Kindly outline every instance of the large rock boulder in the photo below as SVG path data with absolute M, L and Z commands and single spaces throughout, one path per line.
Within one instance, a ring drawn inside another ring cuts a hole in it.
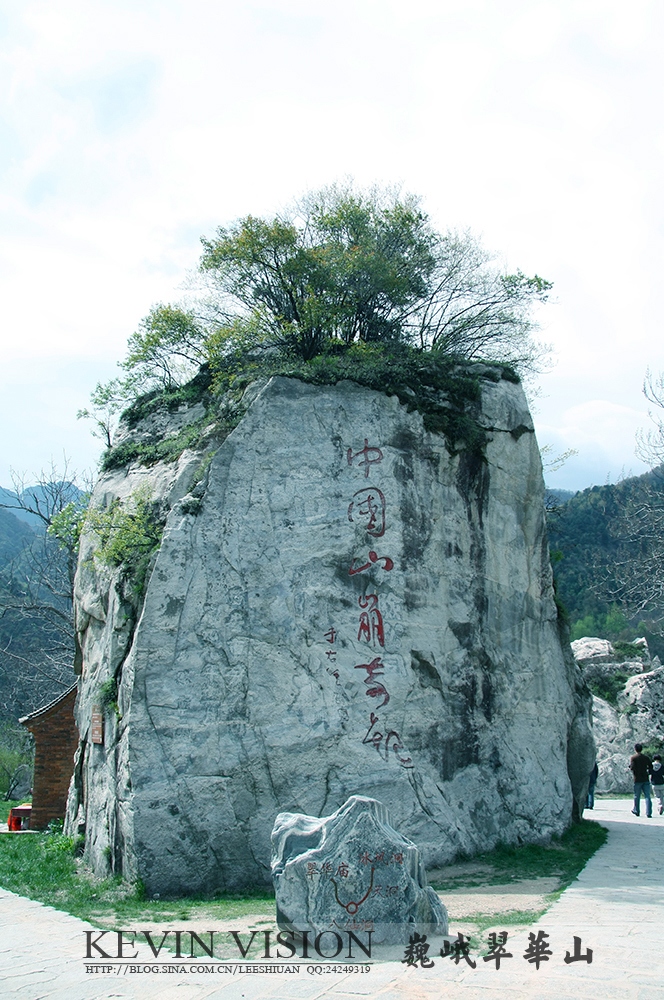
M 639 742 L 645 747 L 664 742 L 664 667 L 656 666 L 654 670 L 630 677 L 617 697 L 617 704 L 615 708 L 598 698 L 594 698 L 595 735 L 598 755 L 599 775 L 597 790 L 601 792 L 627 793 L 633 790 L 633 777 L 628 768 L 629 758 L 633 754 L 635 743 Z M 655 657 L 653 662 L 659 664 L 659 659 Z
M 615 657 L 613 647 L 609 640 L 593 637 L 584 637 L 571 642 L 571 647 L 575 660 L 580 666 L 584 666 L 587 662 L 597 663 L 614 661 Z
M 590 637 L 584 637 L 571 643 L 572 652 L 586 682 L 592 686 L 592 682 L 599 682 L 599 686 L 603 687 L 614 678 L 619 678 L 621 686 L 629 676 L 649 670 L 650 656 L 646 640 L 638 639 L 631 643 L 618 644 L 631 652 L 619 654 L 609 640 Z
M 353 796 L 331 816 L 320 819 L 299 814 L 283 813 L 277 816 L 272 834 L 272 875 L 275 888 L 278 924 L 283 930 L 298 933 L 308 931 L 312 937 L 327 932 L 371 932 L 371 942 L 376 945 L 407 943 L 413 933 L 440 936 L 448 933 L 447 913 L 434 890 L 428 886 L 418 847 L 391 827 L 386 808 L 376 800 L 361 796 Z
M 599 772 L 596 789 L 600 793 L 630 793 L 633 786 L 633 778 L 627 766 L 637 741 L 646 746 L 656 739 L 664 739 L 664 669 L 660 665 L 658 657 L 651 659 L 646 640 L 641 638 L 619 645 L 617 651 L 609 640 L 588 637 L 571 642 L 571 649 L 585 679 L 594 690 L 607 693 L 607 698 L 593 695 L 593 727 Z
M 483 378 L 473 417 L 488 435 L 484 454 L 424 429 L 422 416 L 392 397 L 345 382 L 324 388 L 281 377 L 249 388 L 242 420 L 202 465 L 201 454 L 185 451 L 175 463 L 132 464 L 101 476 L 92 501 L 98 509 L 147 487 L 166 517 L 163 538 L 140 602 L 129 592 L 126 575 L 95 560 L 99 539 L 90 532 L 83 537 L 76 587 L 76 610 L 84 666 L 77 709 L 81 743 L 69 804 L 68 825 L 86 821 L 86 857 L 100 874 L 110 869 L 141 878 L 150 893 L 202 892 L 270 881 L 270 833 L 277 814 L 286 811 L 322 817 L 357 793 L 384 801 L 398 829 L 419 845 L 426 865 L 441 866 L 459 854 L 488 849 L 497 842 L 541 841 L 564 830 L 581 807 L 594 754 L 589 718 L 590 697 L 568 648 L 561 646 L 546 538 L 540 458 L 522 388 L 495 376 Z M 103 742 L 94 740 L 91 723 L 96 709 L 104 712 Z M 187 415 L 183 407 L 173 434 L 181 434 Z M 213 419 L 205 432 L 214 447 L 216 430 Z M 161 434 L 170 435 L 166 413 Z

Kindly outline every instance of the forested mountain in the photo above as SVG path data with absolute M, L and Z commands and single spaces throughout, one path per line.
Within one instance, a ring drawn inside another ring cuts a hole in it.
M 659 469 L 641 476 L 627 479 L 615 484 L 589 488 L 556 505 L 548 513 L 549 536 L 558 598 L 569 618 L 573 639 L 585 635 L 597 635 L 611 639 L 631 639 L 636 632 L 646 635 L 654 652 L 664 656 L 664 643 L 658 634 L 664 617 L 664 594 L 660 593 L 662 532 L 661 528 L 664 509 L 664 469 Z
M 11 511 L 0 508 L 0 575 L 11 561 L 20 555 L 26 544 L 30 544 L 34 535 L 32 528 L 24 521 L 17 518 Z
M 66 558 L 55 540 L 46 534 L 46 524 L 41 518 L 19 506 L 16 510 L 0 507 L 0 719 L 15 719 L 47 703 L 68 687 L 73 679 L 73 643 L 71 625 L 71 602 L 69 598 Z M 26 490 L 24 500 L 43 510 L 48 500 L 43 487 L 37 486 Z M 0 504 L 16 504 L 17 495 L 3 488 L 0 492 Z

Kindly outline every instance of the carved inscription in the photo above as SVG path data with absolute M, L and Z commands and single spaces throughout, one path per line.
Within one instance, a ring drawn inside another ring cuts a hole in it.
M 344 860 L 339 861 L 303 862 L 306 877 L 311 880 L 327 879 L 332 884 L 335 902 L 350 916 L 355 916 L 364 903 L 372 897 L 397 895 L 403 888 L 399 883 L 403 877 L 399 870 L 399 866 L 403 866 L 405 856 L 400 852 L 377 851 L 372 858 L 369 852 L 364 849 L 355 865 Z
M 383 538 L 388 528 L 387 510 L 389 505 L 384 491 L 373 484 L 353 492 L 348 507 L 348 521 L 373 538 Z M 397 731 L 379 725 L 379 717 L 372 711 L 369 717 L 369 727 L 362 740 L 362 744 L 372 746 L 385 761 L 394 760 L 403 768 L 413 768 L 413 763 Z M 366 643 L 375 650 L 385 648 L 385 624 L 379 606 L 378 591 L 364 594 L 358 598 L 359 614 L 357 640 Z M 390 701 L 387 678 L 388 668 L 381 653 L 366 663 L 355 664 L 354 669 L 365 672 L 366 696 L 376 700 L 376 710 L 387 708 Z M 352 446 L 346 449 L 348 467 L 362 469 L 367 480 L 372 467 L 381 463 L 384 457 L 382 449 L 364 437 L 364 447 L 356 451 Z M 370 572 L 375 568 L 390 573 L 394 568 L 394 561 L 389 554 L 371 548 L 366 555 L 355 556 L 348 570 L 349 577 Z

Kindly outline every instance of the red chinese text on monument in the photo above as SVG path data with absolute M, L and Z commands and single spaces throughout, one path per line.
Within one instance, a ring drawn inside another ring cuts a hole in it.
M 368 561 L 360 565 L 356 565 L 358 560 L 354 559 L 349 569 L 348 574 L 352 576 L 363 572 L 376 564 L 384 564 L 380 567 L 386 571 L 391 571 L 394 567 L 394 562 L 389 556 L 378 556 L 376 552 L 372 550 L 368 554 Z

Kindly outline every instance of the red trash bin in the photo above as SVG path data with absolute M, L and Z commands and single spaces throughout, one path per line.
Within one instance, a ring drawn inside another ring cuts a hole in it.
M 22 804 L 22 805 L 11 808 L 8 819 L 8 830 L 11 832 L 18 832 L 29 829 L 31 810 L 31 804 Z

